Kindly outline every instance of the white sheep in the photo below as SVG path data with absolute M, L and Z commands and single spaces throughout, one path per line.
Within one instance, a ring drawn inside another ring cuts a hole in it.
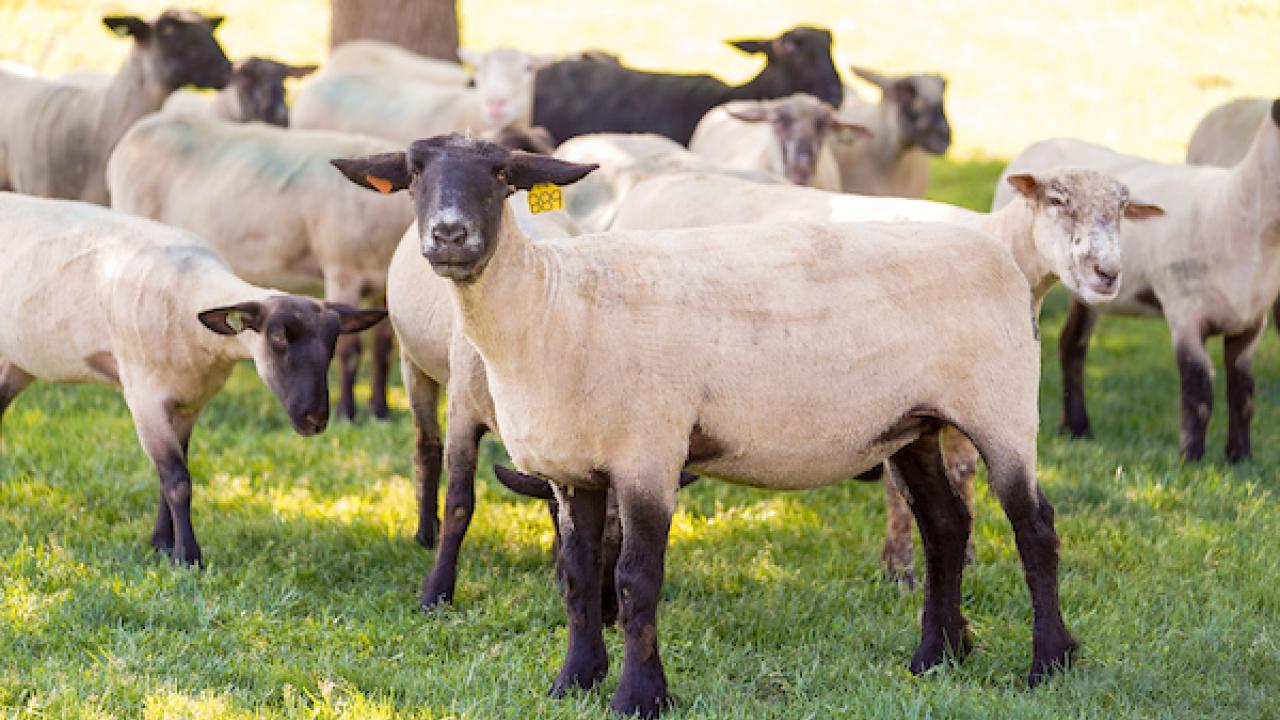
M 1197 125 L 1189 141 L 1186 158 L 1187 164 L 1204 165 L 1228 168 L 1233 166 L 1245 157 L 1262 123 L 1267 121 L 1272 101 L 1264 98 L 1241 98 L 1227 102 L 1211 110 Z
M 945 78 L 935 74 L 917 74 L 898 77 L 889 76 L 853 65 L 852 71 L 878 88 L 883 93 L 878 104 L 864 100 L 850 87 L 845 87 L 845 98 L 839 113 L 842 120 L 863 125 L 873 137 L 865 143 L 837 144 L 833 147 L 841 173 L 843 190 L 849 193 L 923 198 L 927 189 L 929 178 L 929 154 L 942 155 L 951 143 L 951 131 L 944 109 Z
M 323 65 L 323 72 L 330 74 L 382 74 L 441 85 L 464 87 L 471 81 L 471 73 L 462 65 L 456 62 L 426 57 L 389 42 L 367 39 L 346 41 L 333 49 Z
M 842 189 L 840 170 L 831 146 L 835 142 L 852 142 L 858 138 L 870 137 L 868 131 L 860 125 L 840 121 L 832 107 L 810 95 L 798 93 L 781 99 L 730 102 L 712 109 L 699 123 L 689 144 L 689 150 L 725 167 L 771 173 L 787 179 L 793 184 L 837 191 Z
M 136 120 L 161 108 L 166 96 L 183 85 L 219 88 L 226 84 L 231 64 L 212 35 L 222 18 L 206 18 L 190 11 L 168 10 L 151 23 L 132 16 L 107 16 L 103 23 L 121 36 L 131 36 L 135 42 L 123 66 L 109 83 L 95 87 L 0 72 L 0 187 L 38 196 L 85 200 L 105 205 L 108 199 L 103 169 L 115 143 Z
M 357 305 L 364 297 L 379 302 L 385 292 L 387 267 L 402 234 L 413 221 L 412 212 L 401 203 L 356 189 L 329 165 L 330 157 L 386 151 L 395 146 L 382 139 L 334 132 L 291 130 L 263 124 L 230 124 L 205 117 L 154 115 L 135 124 L 119 143 L 106 168 L 113 208 L 192 230 L 219 252 L 237 274 L 248 281 L 306 294 L 321 294 L 330 301 Z M 392 338 L 386 326 L 374 335 L 370 406 L 375 417 L 390 417 L 385 394 Z M 339 352 L 341 372 L 339 417 L 355 417 L 354 384 L 359 364 L 360 342 L 355 336 L 343 339 Z
M 337 336 L 366 329 L 386 315 L 383 310 L 363 310 L 282 293 L 243 282 L 199 238 L 185 231 L 85 203 L 0 193 L 0 244 L 6 253 L 0 283 L 0 412 L 36 378 L 53 382 L 104 384 L 121 389 L 143 447 L 159 474 L 161 492 L 151 544 L 180 563 L 201 564 L 201 553 L 190 520 L 191 480 L 187 465 L 188 442 L 196 420 L 210 399 L 218 392 L 239 360 L 252 358 L 261 377 L 287 411 L 294 430 L 305 437 L 324 430 L 328 419 L 327 371 Z
M 1006 174 L 1041 171 L 1064 165 L 1086 167 L 1117 177 L 1137 195 L 1160 204 L 1168 213 L 1164 219 L 1122 227 L 1124 286 L 1116 299 L 1096 309 L 1074 300 L 1060 338 L 1064 396 L 1063 425 L 1076 438 L 1091 433 L 1083 395 L 1083 367 L 1088 341 L 1100 313 L 1164 317 L 1170 329 L 1181 382 L 1181 450 L 1186 459 L 1197 460 L 1204 455 L 1206 428 L 1213 408 L 1212 362 L 1204 344 L 1208 336 L 1224 336 L 1228 410 L 1226 458 L 1233 463 L 1251 456 L 1249 427 L 1253 411 L 1252 355 L 1265 324 L 1266 314 L 1280 291 L 1280 99 L 1272 104 L 1270 120 L 1261 124 L 1246 157 L 1230 169 L 1158 163 L 1074 139 L 1053 139 L 1032 145 L 1008 165 Z M 1001 186 L 996 192 L 995 207 L 1006 205 L 1013 196 Z
M 388 73 L 320 72 L 301 85 L 295 102 L 291 122 L 296 128 L 338 130 L 382 137 L 401 143 L 426 135 L 450 131 L 489 132 L 511 126 L 528 128 L 532 115 L 535 74 L 551 58 L 508 48 L 479 51 L 459 49 L 459 56 L 475 69 L 475 87 L 454 87 Z
M 937 440 L 942 425 L 956 425 L 978 446 L 990 471 L 990 482 L 1014 528 L 1034 609 L 1032 684 L 1067 662 L 1076 644 L 1063 623 L 1057 597 L 1057 544 L 1052 509 L 1035 482 L 1039 352 L 1027 283 L 1011 255 L 983 233 L 945 224 L 783 224 L 611 233 L 534 244 L 518 227 L 503 197 L 542 182 L 570 184 L 594 168 L 452 136 L 415 141 L 405 153 L 335 161 L 351 180 L 368 188 L 412 189 L 422 251 L 436 273 L 450 280 L 460 330 L 481 356 L 504 443 L 519 470 L 554 480 L 563 540 L 559 560 L 568 612 L 569 653 L 551 692 L 598 684 L 609 666 L 600 624 L 601 542 L 608 489 L 616 493 L 624 537 L 615 577 L 625 659 L 611 707 L 621 714 L 656 715 L 669 699 L 658 650 L 656 618 L 667 539 L 682 467 L 738 483 L 777 489 L 799 489 L 838 483 L 891 458 L 922 526 L 928 561 L 921 643 L 909 667 L 919 673 L 969 649 L 960 603 L 964 552 L 972 518 L 947 481 Z M 961 328 L 948 319 L 956 314 L 972 319 Z
M 305 77 L 315 71 L 315 65 L 290 65 L 263 58 L 252 57 L 233 64 L 229 81 L 223 89 L 213 93 L 190 90 L 180 90 L 170 95 L 163 105 L 162 112 L 169 114 L 192 114 L 203 115 L 231 122 L 265 122 L 288 127 L 288 109 L 285 97 L 285 79 Z

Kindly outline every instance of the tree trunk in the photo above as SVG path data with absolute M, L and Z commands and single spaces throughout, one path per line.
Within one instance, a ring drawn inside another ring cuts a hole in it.
M 456 0 L 332 0 L 332 14 L 330 46 L 334 47 L 348 40 L 367 38 L 390 42 L 429 57 L 456 61 L 459 39 Z

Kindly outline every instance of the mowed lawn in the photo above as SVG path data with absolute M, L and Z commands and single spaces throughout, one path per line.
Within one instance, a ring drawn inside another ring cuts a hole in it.
M 574 718 L 603 716 L 620 664 L 620 635 L 606 631 L 615 664 L 601 689 L 554 702 L 544 696 L 565 650 L 564 611 L 552 578 L 549 523 L 542 505 L 513 497 L 495 482 L 487 466 L 503 454 L 489 443 L 482 458 L 477 514 L 464 553 L 456 607 L 426 615 L 417 611 L 416 588 L 433 555 L 414 544 L 409 419 L 398 390 L 394 423 L 339 424 L 310 441 L 293 435 L 274 399 L 245 364 L 201 420 L 192 446 L 195 524 L 209 564 L 204 573 L 171 567 L 147 546 L 158 486 L 117 393 L 100 388 L 35 385 L 12 406 L 5 420 L 0 479 L 0 703 L 9 715 L 37 717 L 344 718 Z M 1277 510 L 1280 458 L 1280 347 L 1270 330 L 1259 348 L 1255 461 L 1230 469 L 1220 461 L 1225 425 L 1221 410 L 1212 423 L 1210 461 L 1185 467 L 1177 460 L 1176 375 L 1165 328 L 1155 321 L 1104 319 L 1093 347 L 1088 376 L 1097 441 L 1072 443 L 1055 432 L 1060 405 L 1056 345 L 1065 299 L 1057 293 L 1045 307 L 1040 480 L 1057 509 L 1062 543 L 1062 601 L 1069 624 L 1083 644 L 1082 658 L 1065 676 L 1032 693 L 1021 684 L 1030 656 L 1030 610 L 1011 530 L 982 483 L 976 525 L 978 561 L 966 574 L 965 603 L 978 648 L 965 664 L 914 678 L 904 668 L 916 642 L 921 599 L 881 579 L 877 564 L 885 509 L 880 486 L 854 482 L 808 493 L 767 493 L 705 480 L 682 492 L 671 543 L 659 628 L 678 718 L 827 718 L 1280 717 L 1280 514 Z M 936 196 L 983 206 L 1000 167 L 999 163 L 940 164 Z

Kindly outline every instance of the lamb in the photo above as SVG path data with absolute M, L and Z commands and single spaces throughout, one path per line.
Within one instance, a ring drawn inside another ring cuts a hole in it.
M 327 370 L 338 335 L 359 332 L 384 318 L 385 310 L 366 310 L 290 295 L 249 284 L 235 276 L 217 255 L 193 234 L 85 203 L 0 193 L 0 243 L 5 249 L 4 279 L 0 283 L 0 413 L 36 379 L 62 383 L 95 383 L 121 388 L 143 448 L 159 473 L 160 497 L 151 544 L 178 564 L 201 565 L 203 557 L 189 518 L 192 487 L 187 461 L 188 441 L 198 416 L 240 359 L 253 359 L 260 376 L 286 410 L 295 433 L 308 437 L 324 430 L 328 417 Z
M 840 171 L 829 141 L 835 139 L 845 142 L 870 135 L 866 128 L 839 120 L 831 106 L 807 94 L 799 93 L 781 99 L 762 101 L 735 101 L 713 109 L 699 122 L 688 147 L 691 151 L 727 167 L 767 172 L 784 177 L 794 184 L 836 191 L 841 189 Z
M 1259 128 L 1267 119 L 1272 101 L 1262 98 L 1239 98 L 1213 108 L 1197 125 L 1188 144 L 1186 159 L 1187 164 L 1204 165 L 1228 168 L 1234 166 L 1245 157 Z
M 730 41 L 730 45 L 746 53 L 765 55 L 766 67 L 751 81 L 735 88 L 709 75 L 681 75 L 641 71 L 593 59 L 560 61 L 538 73 L 533 123 L 546 128 L 559 143 L 579 135 L 606 132 L 661 134 L 687 146 L 700 119 L 713 108 L 733 100 L 776 98 L 804 91 L 838 108 L 843 98 L 843 89 L 831 59 L 832 38 L 829 30 L 800 26 L 772 39 Z
M 935 74 L 918 74 L 895 77 L 852 65 L 853 72 L 879 88 L 883 96 L 877 104 L 860 99 L 851 87 L 845 87 L 845 103 L 839 108 L 842 120 L 863 125 L 872 133 L 870 142 L 834 145 L 834 150 L 841 173 L 843 190 L 848 193 L 923 198 L 929 182 L 929 154 L 943 155 L 951 144 L 951 129 L 944 110 L 945 77 Z
M 222 18 L 207 18 L 190 11 L 168 10 L 150 23 L 133 16 L 106 16 L 103 24 L 121 36 L 133 36 L 134 44 L 125 63 L 108 85 L 88 87 L 2 72 L 0 76 L 0 181 L 0 188 L 46 197 L 84 200 L 106 205 L 108 201 L 104 170 L 107 159 L 118 138 L 139 118 L 160 109 L 168 94 L 187 83 L 210 88 L 223 88 L 229 76 L 230 63 L 213 35 Z
M 960 605 L 963 556 L 972 518 L 945 478 L 938 442 L 940 427 L 954 424 L 976 444 L 990 470 L 990 482 L 1013 526 L 1034 608 L 1032 684 L 1068 662 L 1076 643 L 1063 623 L 1057 596 L 1057 541 L 1051 508 L 1035 481 L 1039 352 L 1027 283 L 1010 253 L 979 232 L 944 224 L 785 224 L 611 233 L 534 244 L 518 227 L 503 197 L 541 182 L 570 184 L 595 168 L 452 136 L 415 141 L 406 152 L 335 161 L 349 179 L 365 187 L 412 191 L 423 253 L 436 273 L 449 280 L 460 330 L 481 356 L 503 442 L 520 471 L 553 480 L 562 533 L 559 563 L 568 615 L 569 651 L 551 693 L 594 686 L 609 666 L 601 628 L 601 541 L 608 489 L 615 493 L 624 534 L 615 579 L 625 649 L 621 677 L 610 707 L 622 714 L 656 715 L 669 699 L 657 643 L 656 611 L 679 472 L 684 468 L 730 481 L 775 489 L 800 489 L 841 482 L 890 458 L 924 533 L 927 568 L 921 643 L 908 667 L 918 674 L 970 649 Z M 935 310 L 940 304 L 973 320 L 959 329 Z
M 727 177 L 707 177 L 694 173 L 658 177 L 636 185 L 619 209 L 614 230 L 685 228 L 730 224 L 830 221 L 943 221 L 984 232 L 1011 251 L 1038 304 L 1058 280 L 1090 303 L 1106 302 L 1118 291 L 1121 280 L 1119 219 L 1139 220 L 1160 215 L 1161 208 L 1131 199 L 1125 185 L 1093 171 L 1063 171 L 1041 174 L 1010 175 L 1008 182 L 1017 190 L 1016 201 L 996 213 L 984 214 L 941 203 L 909 199 L 858 196 L 782 186 L 763 186 Z M 887 499 L 887 527 L 882 559 L 887 574 L 909 589 L 914 586 L 911 514 L 894 481 L 884 483 Z M 977 448 L 950 428 L 943 435 L 944 460 L 953 486 L 972 512 L 973 483 L 977 468 Z
M 1124 289 L 1111 304 L 1094 309 L 1074 299 L 1060 338 L 1059 352 L 1063 369 L 1064 427 L 1074 438 L 1090 434 L 1083 389 L 1083 368 L 1088 341 L 1100 313 L 1164 317 L 1170 329 L 1181 383 L 1181 452 L 1189 460 L 1199 460 L 1205 452 L 1206 428 L 1212 412 L 1213 392 L 1212 362 L 1204 344 L 1208 336 L 1223 335 L 1227 373 L 1228 429 L 1226 456 L 1231 463 L 1251 457 L 1250 426 L 1253 410 L 1252 356 L 1265 324 L 1266 312 L 1280 291 L 1280 114 L 1279 100 L 1272 103 L 1270 119 L 1258 128 L 1247 156 L 1231 169 L 1162 164 L 1073 139 L 1056 139 L 1033 144 L 1011 163 L 1005 174 L 1028 172 L 1068 164 L 1090 168 L 1115 176 L 1137 193 L 1170 210 L 1166 218 L 1122 228 Z M 1011 201 L 1003 188 L 996 193 L 996 208 Z
M 510 127 L 529 127 L 532 110 L 535 72 L 550 61 L 548 57 L 535 55 L 508 48 L 499 48 L 485 52 L 461 49 L 458 55 L 476 69 L 475 88 L 442 86 L 435 83 L 386 74 L 319 73 L 300 88 L 293 112 L 292 126 L 302 129 L 324 129 L 358 133 L 382 137 L 402 144 L 425 134 L 454 131 L 488 132 Z
M 396 201 L 360 191 L 334 172 L 327 159 L 336 155 L 381 152 L 395 146 L 381 139 L 333 132 L 290 130 L 262 124 L 231 124 L 200 116 L 154 115 L 135 124 L 120 142 L 106 166 L 113 208 L 188 229 L 202 237 L 226 259 L 232 270 L 247 281 L 307 294 L 322 294 L 327 300 L 354 305 L 367 297 L 379 302 L 385 293 L 387 269 L 400 237 L 413 220 L 412 212 Z M 392 337 L 388 325 L 374 334 L 370 408 L 374 418 L 389 418 L 386 392 Z M 339 347 L 341 385 L 338 416 L 355 419 L 354 385 L 359 365 L 360 341 L 351 335 Z
M 471 75 L 464 66 L 456 62 L 426 57 L 389 42 L 369 39 L 346 41 L 333 49 L 324 64 L 324 72 L 328 74 L 369 74 L 384 75 L 446 86 L 465 87 L 471 80 Z
M 305 77 L 315 71 L 316 65 L 294 66 L 263 58 L 252 57 L 233 64 L 229 81 L 223 89 L 215 93 L 205 93 L 189 90 L 179 90 L 168 97 L 161 110 L 169 114 L 198 114 L 238 123 L 258 121 L 288 127 L 288 109 L 285 99 L 284 79 Z

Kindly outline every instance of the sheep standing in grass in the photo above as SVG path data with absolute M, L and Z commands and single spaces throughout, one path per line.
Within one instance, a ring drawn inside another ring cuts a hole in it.
M 836 141 L 853 142 L 855 138 L 870 137 L 863 126 L 840 121 L 831 106 L 809 95 L 799 93 L 781 99 L 761 101 L 735 101 L 711 110 L 698 124 L 689 145 L 691 151 L 725 167 L 766 172 L 785 178 L 794 184 L 836 191 L 842 189 L 840 171 L 829 143 Z
M 288 127 L 288 109 L 285 99 L 285 78 L 302 78 L 316 70 L 314 65 L 293 66 L 268 59 L 253 57 L 233 64 L 229 81 L 223 89 L 215 93 L 205 93 L 189 90 L 181 90 L 172 94 L 164 103 L 163 112 L 170 114 L 199 114 L 230 122 L 247 122 L 258 121 Z
M 1137 220 L 1161 214 L 1161 209 L 1130 199 L 1128 188 L 1113 179 L 1092 171 L 1060 171 L 1042 174 L 1010 176 L 1010 185 L 1019 191 L 1014 201 L 998 212 L 984 214 L 941 203 L 911 199 L 859 196 L 783 186 L 764 186 L 728 177 L 709 177 L 694 173 L 674 174 L 647 180 L 635 186 L 622 204 L 613 227 L 620 230 L 686 228 L 734 224 L 828 221 L 931 221 L 951 223 L 984 232 L 1012 252 L 1038 304 L 1059 279 L 1073 292 L 1091 302 L 1106 302 L 1120 289 L 1120 219 Z M 887 499 L 887 529 L 882 558 L 887 574 L 909 587 L 914 585 L 911 512 L 894 481 L 884 482 Z M 953 486 L 972 511 L 973 483 L 977 470 L 978 450 L 960 434 L 949 428 L 943 435 L 944 461 Z
M 929 154 L 940 155 L 946 152 L 951 142 L 951 129 L 944 110 L 945 78 L 935 74 L 919 74 L 895 77 L 854 66 L 851 71 L 879 88 L 883 96 L 877 104 L 863 100 L 850 88 L 846 88 L 845 99 L 839 113 L 842 120 L 862 125 L 872 133 L 871 141 L 852 144 L 836 144 L 833 148 L 841 171 L 843 191 L 849 193 L 924 198 L 929 182 Z
M 601 624 L 602 552 L 608 489 L 616 493 L 624 538 L 615 577 L 624 648 L 623 668 L 610 707 L 623 714 L 656 715 L 670 700 L 658 648 L 656 614 L 678 478 L 683 467 L 742 484 L 779 489 L 799 489 L 837 483 L 891 459 L 922 529 L 927 567 L 921 642 L 909 666 L 919 674 L 971 648 L 961 607 L 961 581 L 971 516 L 946 479 L 938 443 L 941 427 L 954 424 L 977 445 L 990 471 L 990 482 L 1014 528 L 1034 609 L 1032 684 L 1068 661 L 1076 645 L 1061 618 L 1057 589 L 1058 544 L 1052 509 L 1035 482 L 1039 349 L 1027 283 L 1010 253 L 979 232 L 944 224 L 784 224 L 612 233 L 534 244 L 518 227 L 504 197 L 541 182 L 571 184 L 594 168 L 521 153 L 454 135 L 415 141 L 407 151 L 335 162 L 358 185 L 412 191 L 423 253 L 436 273 L 449 280 L 460 330 L 480 354 L 504 443 L 519 470 L 554 480 L 562 535 L 560 566 L 568 615 L 568 652 L 552 693 L 597 685 L 609 668 Z M 949 319 L 953 314 L 971 318 L 960 328 Z
M 302 129 L 327 129 L 371 135 L 403 143 L 424 135 L 451 131 L 496 132 L 508 127 L 529 127 L 532 113 L 535 75 L 550 59 L 508 48 L 498 48 L 489 51 L 459 50 L 460 57 L 475 69 L 475 87 L 456 87 L 384 73 L 320 72 L 303 84 L 298 93 L 292 115 L 293 126 Z
M 192 487 L 187 461 L 188 442 L 196 420 L 208 401 L 221 389 L 238 360 L 253 359 L 259 374 L 286 410 L 295 431 L 306 437 L 324 430 L 328 417 L 327 371 L 338 335 L 359 332 L 386 316 L 383 310 L 359 310 L 254 286 L 235 276 L 211 249 L 190 233 L 88 204 L 2 193 L 0 197 L 0 244 L 6 257 L 0 282 L 0 412 L 36 378 L 61 383 L 102 383 L 122 389 L 141 443 L 159 474 L 161 492 L 151 544 L 181 564 L 201 564 L 201 552 L 189 518 Z
M 168 10 L 151 23 L 133 16 L 107 16 L 103 23 L 119 35 L 132 37 L 135 42 L 124 64 L 111 81 L 100 87 L 86 87 L 0 71 L 0 188 L 46 197 L 84 200 L 104 205 L 109 201 L 105 180 L 105 163 L 117 141 L 136 120 L 160 109 L 170 93 L 187 84 L 219 89 L 226 84 L 231 65 L 213 35 L 222 18 L 206 18 L 190 11 Z
M 385 294 L 387 269 L 401 235 L 412 222 L 412 212 L 401 203 L 358 190 L 332 169 L 327 160 L 337 155 L 379 152 L 394 147 L 386 140 L 342 133 L 293 130 L 262 124 L 230 124 L 206 117 L 155 115 L 137 123 L 119 142 L 106 170 L 114 208 L 178 226 L 198 234 L 219 252 L 237 274 L 248 281 L 296 292 L 323 295 L 327 300 L 354 305 L 367 298 L 380 305 Z M 385 324 L 374 334 L 370 408 L 375 418 L 389 418 L 386 394 L 392 335 Z M 356 415 L 354 388 L 361 348 L 358 337 L 343 337 L 339 350 L 341 383 L 338 415 L 352 420 Z
M 1009 164 L 1005 175 L 1041 171 L 1064 165 L 1090 168 L 1116 177 L 1145 199 L 1157 202 L 1169 212 L 1158 221 L 1124 226 L 1122 233 L 1124 287 L 1115 300 L 1096 309 L 1074 298 L 1058 345 L 1063 369 L 1064 425 L 1074 438 L 1091 434 L 1084 396 L 1083 369 L 1088 342 L 1100 313 L 1165 317 L 1171 333 L 1181 385 L 1181 451 L 1188 460 L 1199 460 L 1205 452 L 1206 431 L 1213 404 L 1213 370 L 1205 344 L 1208 336 L 1223 335 L 1227 376 L 1228 426 L 1226 456 L 1231 463 L 1251 456 L 1250 424 L 1253 413 L 1252 355 L 1265 325 L 1266 314 L 1280 291 L 1280 100 L 1272 102 L 1270 118 L 1256 129 L 1253 142 L 1244 159 L 1230 169 L 1158 163 L 1073 139 L 1053 139 L 1032 145 Z M 1011 202 L 1013 194 L 1001 186 L 995 196 L 995 208 Z

